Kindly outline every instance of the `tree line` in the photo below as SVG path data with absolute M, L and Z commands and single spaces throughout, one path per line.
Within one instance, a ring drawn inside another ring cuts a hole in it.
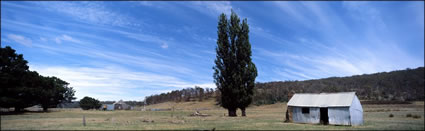
M 288 95 L 292 93 L 310 93 L 333 92 L 349 92 L 354 91 L 360 100 L 385 101 L 405 101 L 424 100 L 424 88 L 425 76 L 424 67 L 419 67 L 415 69 L 400 70 L 388 72 L 384 72 L 343 77 L 333 77 L 320 79 L 300 81 L 284 81 L 266 82 L 262 83 L 258 82 L 255 84 L 252 104 L 256 105 L 271 104 L 278 102 L 285 102 L 289 101 Z M 151 95 L 158 97 L 158 98 L 154 98 L 146 97 L 148 101 L 152 101 L 154 99 L 159 99 L 159 96 L 164 97 L 160 101 L 152 102 L 148 102 L 148 104 L 153 104 L 171 101 L 188 101 L 199 100 L 198 95 L 194 95 L 189 99 L 183 95 L 178 95 L 166 96 L 173 93 L 169 92 L 167 93 L 160 93 L 163 95 Z M 209 94 L 202 97 L 215 98 L 218 106 L 220 105 L 221 93 L 216 89 L 210 89 Z M 185 88 L 187 89 L 172 91 L 175 92 L 196 92 L 194 88 Z M 169 98 L 171 99 L 164 99 Z
M 171 101 L 178 102 L 197 101 L 202 101 L 209 98 L 213 97 L 215 92 L 214 89 L 210 88 L 205 88 L 205 89 L 198 86 L 193 87 L 195 88 L 187 88 L 179 90 L 174 90 L 170 92 L 158 94 L 153 95 L 145 97 L 145 101 L 147 105 L 161 103 Z
M 24 59 L 22 54 L 17 54 L 16 51 L 9 46 L 3 47 L 5 48 L 0 47 L 0 107 L 7 108 L 15 107 L 15 111 L 22 111 L 24 108 L 36 105 L 41 105 L 43 111 L 47 111 L 49 108 L 56 107 L 57 104 L 64 102 L 70 102 L 75 98 L 74 96 L 75 92 L 72 87 L 69 87 L 69 83 L 58 78 L 53 76 L 43 76 L 34 71 L 29 70 L 28 62 Z
M 424 100 L 424 67 L 419 67 L 415 69 L 398 70 L 396 71 L 351 76 L 347 77 L 333 77 L 313 80 L 297 81 L 280 81 L 274 82 L 256 83 L 255 92 L 253 98 L 253 104 L 257 105 L 268 104 L 272 104 L 278 102 L 288 102 L 288 94 L 292 93 L 309 93 L 332 92 L 349 92 L 354 91 L 360 100 L 385 101 L 403 101 Z

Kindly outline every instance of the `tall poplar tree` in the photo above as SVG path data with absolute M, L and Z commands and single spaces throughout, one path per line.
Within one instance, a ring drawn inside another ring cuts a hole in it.
M 246 18 L 241 24 L 239 17 L 232 10 L 232 13 L 229 22 L 224 13 L 220 15 L 218 25 L 218 39 L 217 41 L 215 66 L 213 68 L 215 72 L 213 76 L 217 87 L 220 91 L 221 95 L 220 103 L 222 107 L 228 109 L 228 116 L 237 116 L 236 113 L 237 108 L 242 109 L 242 116 L 246 116 L 245 109 L 252 101 L 253 89 L 257 72 L 255 65 L 251 59 L 251 47 L 248 36 L 249 30 Z
M 257 70 L 255 64 L 253 63 L 251 58 L 252 54 L 251 49 L 251 45 L 249 41 L 249 27 L 247 23 L 247 19 L 244 19 L 242 22 L 240 31 L 238 35 L 238 40 L 236 44 L 237 48 L 236 55 L 236 59 L 238 64 L 237 68 L 239 72 L 238 71 L 239 79 L 238 78 L 239 82 L 237 85 L 239 85 L 240 91 L 240 95 L 238 107 L 240 108 L 242 112 L 242 116 L 246 116 L 246 114 L 245 109 L 251 104 L 254 91 L 255 81 L 256 76 L 257 78 Z

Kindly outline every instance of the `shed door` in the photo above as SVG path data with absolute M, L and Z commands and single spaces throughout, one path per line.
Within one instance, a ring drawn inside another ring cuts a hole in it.
M 325 125 L 329 124 L 329 123 L 328 108 L 320 108 L 320 123 L 321 123 Z

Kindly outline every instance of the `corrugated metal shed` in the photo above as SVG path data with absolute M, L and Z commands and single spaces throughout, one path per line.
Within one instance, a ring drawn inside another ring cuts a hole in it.
M 117 110 L 129 110 L 133 109 L 133 107 L 127 104 L 122 100 L 119 101 L 115 103 L 114 104 L 114 108 Z
M 106 110 L 110 111 L 114 110 L 114 104 L 102 104 L 102 107 L 101 105 L 100 110 Z
M 322 93 L 318 94 L 300 93 L 296 94 L 289 100 L 288 105 L 289 106 L 308 107 L 349 107 L 352 103 L 355 96 L 355 92 L 340 92 L 338 93 Z
M 114 110 L 114 104 L 106 104 L 106 110 Z
M 288 122 L 303 123 L 316 123 L 338 125 L 363 125 L 363 110 L 360 102 L 354 92 L 340 92 L 338 93 L 331 93 L 309 94 L 306 93 L 302 94 L 296 94 L 292 96 L 288 103 L 287 111 L 286 116 Z

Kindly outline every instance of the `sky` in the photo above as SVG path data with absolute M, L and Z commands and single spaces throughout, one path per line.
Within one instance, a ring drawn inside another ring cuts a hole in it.
M 366 74 L 420 67 L 424 66 L 424 1 L 396 2 L 383 2 L 335 1 L 331 2 L 319 1 L 315 2 L 309 1 L 269 1 L 265 2 L 215 1 L 202 2 L 198 1 L 150 1 L 106 2 L 63 1 L 59 2 L 47 1 L 27 1 L 23 2 L 1 1 L 1 47 L 11 46 L 29 62 L 30 70 L 35 71 L 44 76 L 56 76 L 68 82 L 76 91 L 77 100 L 87 96 L 102 100 L 142 100 L 147 96 L 190 87 L 199 86 L 206 88 L 216 88 L 213 79 L 213 71 L 217 34 L 218 17 L 222 12 L 229 16 L 232 9 L 243 19 L 247 18 L 250 31 L 249 36 L 252 47 L 252 58 L 258 70 L 257 82 L 305 80 Z

